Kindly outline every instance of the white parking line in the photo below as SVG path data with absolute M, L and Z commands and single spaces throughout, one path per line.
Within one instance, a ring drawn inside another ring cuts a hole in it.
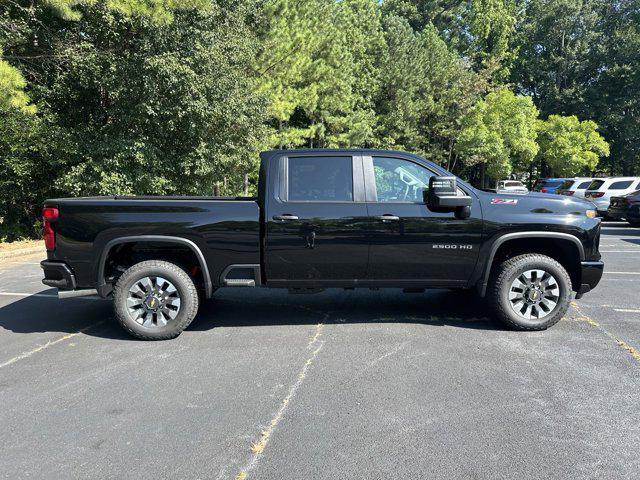
M 614 308 L 614 311 L 626 313 L 640 313 L 640 309 L 622 309 Z
M 0 296 L 10 296 L 27 297 L 31 296 L 40 297 L 46 297 L 57 298 L 57 295 L 48 294 L 36 293 L 11 292 L 0 292 Z
M 624 272 L 608 271 L 603 272 L 606 274 L 610 274 L 627 275 L 640 275 L 640 272 Z
M 640 250 L 640 249 L 635 249 L 637 250 L 603 250 L 599 252 L 601 253 L 638 253 Z
M 67 334 L 55 340 L 50 341 L 31 350 L 23 353 L 4 362 L 0 364 L 0 368 L 3 368 L 19 361 L 27 358 L 54 345 L 79 335 L 84 332 L 91 328 L 98 326 L 104 323 L 104 320 L 103 320 L 96 323 L 83 328 L 75 332 Z
M 54 294 L 33 293 L 15 292 L 0 292 L 0 297 L 32 297 L 51 298 L 58 299 L 59 297 Z M 71 297 L 75 299 L 88 300 L 102 300 L 102 298 L 88 296 L 84 297 Z

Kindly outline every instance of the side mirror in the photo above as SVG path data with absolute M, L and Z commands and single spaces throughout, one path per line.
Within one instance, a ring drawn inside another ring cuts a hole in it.
M 425 202 L 428 208 L 433 211 L 442 213 L 451 212 L 456 212 L 457 218 L 468 218 L 470 214 L 470 207 L 472 203 L 471 197 L 467 195 L 459 195 L 456 177 L 446 177 L 434 176 L 429 179 L 429 189 L 424 192 Z

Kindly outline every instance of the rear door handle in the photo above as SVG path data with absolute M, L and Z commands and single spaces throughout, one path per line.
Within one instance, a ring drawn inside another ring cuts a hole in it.
M 294 221 L 299 219 L 299 217 L 295 215 L 288 214 L 284 214 L 282 215 L 274 215 L 272 218 L 277 221 Z
M 401 217 L 389 214 L 385 214 L 377 217 L 376 218 L 383 221 L 384 222 L 399 221 Z

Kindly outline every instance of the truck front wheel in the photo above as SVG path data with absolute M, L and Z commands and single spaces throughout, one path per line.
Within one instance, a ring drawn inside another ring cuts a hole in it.
M 119 278 L 114 288 L 114 307 L 117 320 L 128 333 L 137 338 L 145 340 L 163 340 L 177 337 L 189 325 L 196 315 L 199 305 L 197 289 L 189 275 L 180 267 L 167 261 L 151 260 L 138 263 L 126 270 Z
M 543 330 L 557 323 L 566 312 L 569 306 L 572 288 L 570 278 L 563 266 L 550 257 L 540 254 L 524 254 L 506 260 L 499 265 L 494 274 L 489 289 L 489 300 L 498 318 L 510 326 L 520 330 Z

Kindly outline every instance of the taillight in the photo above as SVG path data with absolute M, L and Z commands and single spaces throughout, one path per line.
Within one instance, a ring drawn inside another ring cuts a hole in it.
M 604 196 L 604 192 L 593 192 L 588 195 L 592 198 L 599 198 Z
M 43 235 L 45 246 L 47 250 L 55 250 L 55 233 L 51 225 L 51 222 L 57 220 L 59 216 L 59 212 L 57 208 L 51 207 L 46 207 L 42 209 L 43 225 Z
M 566 194 L 564 195 L 570 196 L 574 195 L 575 192 L 573 191 L 566 191 L 562 193 Z
M 542 187 L 540 191 L 542 192 L 540 193 L 546 193 L 548 191 L 547 187 Z
M 630 205 L 633 204 L 640 203 L 640 199 L 626 198 L 626 203 Z

